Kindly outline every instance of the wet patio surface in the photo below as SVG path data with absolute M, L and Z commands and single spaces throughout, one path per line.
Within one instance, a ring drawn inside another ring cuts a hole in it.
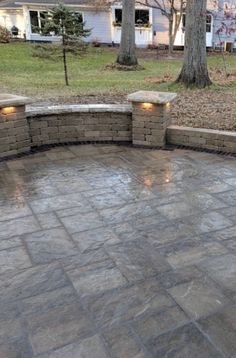
M 182 150 L 164 151 L 128 148 L 111 145 L 86 145 L 56 148 L 19 159 L 0 163 L 0 358 L 32 357 L 49 358 L 112 358 L 176 357 L 181 358 L 236 357 L 236 159 L 209 154 Z

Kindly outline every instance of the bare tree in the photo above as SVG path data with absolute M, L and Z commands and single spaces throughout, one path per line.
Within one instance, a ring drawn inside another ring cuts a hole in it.
M 159 10 L 163 16 L 167 18 L 169 26 L 168 30 L 169 38 L 169 54 L 172 54 L 173 52 L 174 43 L 176 38 L 177 32 L 179 28 L 182 19 L 183 13 L 185 8 L 186 0 L 138 0 L 137 3 Z
M 212 83 L 209 77 L 207 66 L 206 41 L 206 6 L 207 0 L 188 0 L 186 8 L 186 25 L 185 38 L 184 61 L 182 69 L 177 81 L 186 85 L 187 86 L 195 86 L 199 88 L 203 88 L 212 84 Z
M 117 59 L 117 63 L 121 65 L 130 66 L 137 65 L 138 61 L 135 52 L 135 0 L 123 0 L 122 7 L 122 21 L 121 40 L 119 52 Z

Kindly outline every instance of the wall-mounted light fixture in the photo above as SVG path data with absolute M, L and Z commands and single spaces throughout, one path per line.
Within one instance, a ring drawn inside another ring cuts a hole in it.
M 146 91 L 139 91 L 134 93 L 133 93 L 128 96 L 128 101 L 132 103 L 132 144 L 140 146 L 159 147 L 163 147 L 166 143 L 166 133 L 168 125 L 171 123 L 171 116 L 166 114 L 171 110 L 170 102 L 176 97 L 175 93 L 164 92 Z M 145 185 L 149 186 L 152 182 L 145 178 Z
M 168 112 L 169 112 L 171 107 L 171 103 L 169 102 L 165 104 L 166 110 Z
M 150 110 L 153 108 L 153 104 L 151 103 L 147 103 L 143 102 L 145 103 L 141 103 L 141 106 L 143 109 Z
M 11 114 L 16 112 L 16 108 L 14 107 L 3 107 L 5 108 L 1 108 L 1 110 L 0 110 L 2 114 L 6 115 Z

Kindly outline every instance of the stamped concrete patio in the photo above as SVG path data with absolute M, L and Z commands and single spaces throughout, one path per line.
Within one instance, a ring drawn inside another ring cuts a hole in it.
M 19 159 L 0 163 L 0 357 L 81 358 L 112 358 L 176 357 L 181 358 L 236 357 L 236 159 L 209 154 L 182 150 L 162 151 L 104 145 L 86 145 L 56 148 Z

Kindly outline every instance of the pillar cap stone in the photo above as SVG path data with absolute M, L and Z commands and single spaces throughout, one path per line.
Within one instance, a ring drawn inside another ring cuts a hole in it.
M 128 95 L 128 101 L 131 102 L 145 103 L 160 104 L 166 104 L 172 101 L 176 98 L 177 94 L 175 93 L 167 92 L 147 91 L 139 91 Z
M 2 108 L 8 106 L 18 106 L 25 105 L 33 102 L 32 101 L 30 98 L 16 95 L 8 94 L 4 93 L 0 93 L 0 108 Z

